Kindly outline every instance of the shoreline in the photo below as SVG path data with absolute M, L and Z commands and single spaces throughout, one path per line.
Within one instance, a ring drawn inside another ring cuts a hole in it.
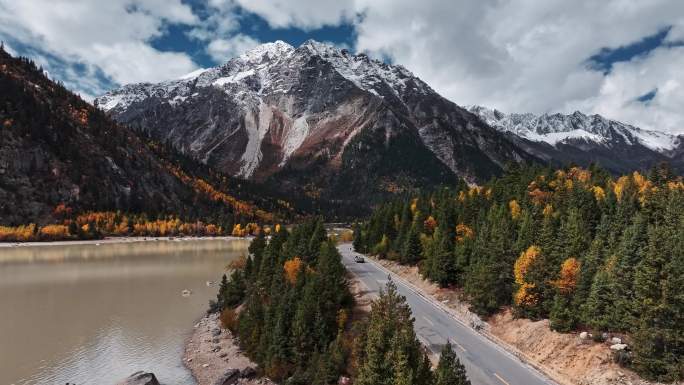
M 161 241 L 182 241 L 205 240 L 250 240 L 252 237 L 220 236 L 213 237 L 209 236 L 177 236 L 151 237 L 133 236 L 135 237 L 106 237 L 102 239 L 90 240 L 72 240 L 50 241 L 10 242 L 0 242 L 0 248 L 28 247 L 45 246 L 92 245 L 126 243 L 142 242 Z
M 230 331 L 221 328 L 217 313 L 204 315 L 194 324 L 192 334 L 186 339 L 182 360 L 183 365 L 189 370 L 198 385 L 223 385 L 223 381 L 232 378 L 233 382 L 226 381 L 226 383 L 245 385 L 277 385 L 266 377 L 258 377 L 257 372 L 258 366 L 243 354 L 236 342 L 236 339 Z

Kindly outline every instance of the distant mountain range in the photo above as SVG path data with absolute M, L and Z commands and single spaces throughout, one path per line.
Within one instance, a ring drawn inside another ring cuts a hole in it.
M 467 108 L 489 125 L 504 133 L 526 151 L 550 162 L 572 162 L 585 165 L 591 162 L 598 163 L 614 172 L 628 172 L 633 170 L 647 168 L 659 162 L 667 161 L 677 168 L 682 169 L 682 154 L 684 154 L 684 136 L 677 136 L 657 131 L 646 130 L 596 115 L 589 116 L 577 111 L 570 115 L 558 114 L 506 114 L 496 110 L 478 106 Z
M 62 204 L 76 211 L 95 210 L 118 210 L 152 214 L 171 214 L 190 219 L 210 219 L 215 223 L 228 225 L 241 220 L 263 221 L 272 219 L 271 213 L 264 210 L 281 210 L 276 198 L 265 198 L 243 181 L 228 179 L 194 160 L 186 158 L 173 150 L 140 136 L 128 127 L 116 123 L 102 112 L 50 79 L 28 59 L 14 58 L 0 48 L 0 165 L 0 225 L 14 225 L 32 222 L 45 223 L 52 221 L 54 208 Z

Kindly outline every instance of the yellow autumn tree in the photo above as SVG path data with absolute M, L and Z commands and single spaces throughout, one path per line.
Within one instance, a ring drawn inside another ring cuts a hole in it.
M 424 222 L 424 226 L 427 231 L 428 229 L 428 232 L 432 233 L 437 226 L 437 222 L 434 218 L 433 216 L 429 216 Z
M 464 191 L 460 191 L 457 199 L 458 199 L 459 202 L 464 202 L 466 198 L 466 193 Z
M 613 185 L 613 191 L 615 194 L 618 201 L 622 201 L 621 200 L 626 189 L 629 184 L 630 180 L 631 179 L 627 176 L 621 176 Z
M 462 223 L 461 223 L 456 226 L 456 240 L 460 243 L 464 242 L 466 239 L 470 239 L 474 238 L 474 231 L 468 226 Z
M 541 250 L 537 245 L 532 245 L 518 257 L 514 265 L 514 278 L 518 288 L 514 296 L 514 301 L 517 306 L 532 306 L 538 302 L 538 295 L 529 291 L 535 287 L 534 283 L 526 282 L 526 275 L 529 269 L 541 254 Z
M 553 285 L 558 288 L 561 293 L 566 294 L 573 292 L 576 287 L 578 278 L 579 278 L 581 263 L 575 258 L 568 258 L 562 263 L 558 279 L 552 282 Z
M 285 276 L 287 280 L 290 284 L 294 285 L 297 279 L 298 274 L 301 268 L 303 262 L 299 257 L 295 257 L 294 259 L 288 260 L 284 263 L 284 270 Z
M 509 207 L 511 212 L 511 216 L 513 220 L 517 220 L 520 216 L 521 212 L 521 208 L 516 199 L 509 201 Z
M 591 189 L 597 202 L 601 202 L 605 200 L 606 196 L 605 190 L 602 187 L 598 186 L 593 186 L 592 189 Z

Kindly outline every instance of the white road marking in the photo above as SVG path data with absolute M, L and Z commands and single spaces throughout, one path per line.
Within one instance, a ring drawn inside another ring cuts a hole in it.
M 493 373 L 496 378 L 504 384 L 507 385 L 511 385 L 506 381 L 500 376 L 496 373 Z

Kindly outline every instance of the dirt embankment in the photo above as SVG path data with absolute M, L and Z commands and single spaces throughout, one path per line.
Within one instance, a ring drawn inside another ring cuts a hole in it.
M 582 340 L 578 334 L 553 332 L 549 327 L 548 320 L 533 321 L 526 319 L 515 319 L 508 309 L 490 318 L 484 326 L 483 332 L 512 352 L 546 373 L 550 378 L 563 385 L 603 385 L 614 384 L 637 385 L 663 385 L 640 379 L 638 375 L 621 367 L 613 362 L 609 344 L 593 342 L 589 339 Z M 440 288 L 422 277 L 416 267 L 403 266 L 391 261 L 373 259 L 382 266 L 408 281 L 428 295 L 454 310 L 455 315 L 465 321 L 477 317 L 469 311 L 467 304 L 460 300 L 462 294 L 457 290 Z
M 199 385 L 223 385 L 224 383 L 246 385 L 276 385 L 270 379 L 256 376 L 257 365 L 244 355 L 237 344 L 235 338 L 229 330 L 222 329 L 216 313 L 203 318 L 195 325 L 193 334 L 186 344 L 183 362 L 190 370 Z M 226 378 L 226 382 L 219 380 Z

